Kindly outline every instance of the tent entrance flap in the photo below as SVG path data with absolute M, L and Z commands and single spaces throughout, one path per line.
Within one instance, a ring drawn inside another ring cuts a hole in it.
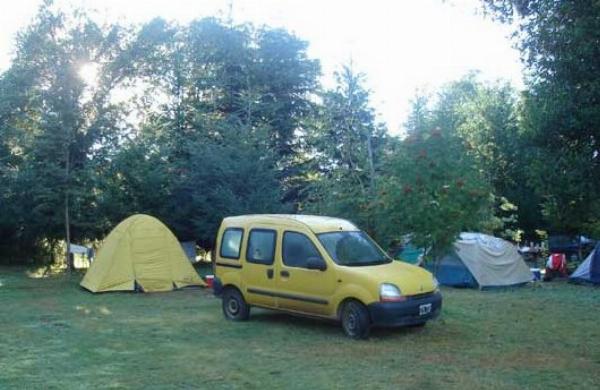
M 468 287 L 475 288 L 478 286 L 477 282 L 469 270 L 454 251 L 452 251 L 441 259 L 436 267 L 432 270 L 440 284 L 448 286 L 459 287 Z

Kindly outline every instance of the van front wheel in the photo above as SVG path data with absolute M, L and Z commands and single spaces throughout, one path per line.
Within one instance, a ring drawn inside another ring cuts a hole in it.
M 368 311 L 364 305 L 356 301 L 349 301 L 343 305 L 341 313 L 341 319 L 343 330 L 348 337 L 355 339 L 365 339 L 368 337 L 370 329 L 370 320 Z
M 236 321 L 243 321 L 248 319 L 249 317 L 250 308 L 249 307 L 242 296 L 239 291 L 234 288 L 229 287 L 225 289 L 223 293 L 222 300 L 222 307 L 223 313 L 226 319 Z

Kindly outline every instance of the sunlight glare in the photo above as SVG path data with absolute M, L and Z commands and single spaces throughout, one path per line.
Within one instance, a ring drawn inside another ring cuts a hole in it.
M 96 63 L 86 63 L 81 65 L 78 72 L 79 77 L 84 81 L 87 86 L 91 87 L 95 87 L 98 83 L 99 65 Z

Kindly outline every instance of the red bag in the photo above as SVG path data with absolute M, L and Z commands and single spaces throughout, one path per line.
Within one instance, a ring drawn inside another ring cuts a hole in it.
M 564 253 L 554 253 L 552 254 L 551 255 L 551 268 L 556 271 L 558 271 L 562 273 L 566 273 L 566 257 Z

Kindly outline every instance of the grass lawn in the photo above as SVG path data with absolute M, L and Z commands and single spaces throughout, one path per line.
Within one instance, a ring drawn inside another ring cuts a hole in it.
M 155 294 L 111 293 L 94 295 L 79 288 L 80 274 L 33 279 L 22 269 L 0 267 L 0 389 L 27 388 L 338 388 L 535 388 L 600 388 L 600 289 L 557 282 L 530 288 L 486 292 L 444 289 L 444 308 L 441 318 L 422 329 L 375 330 L 368 342 L 348 340 L 337 325 L 254 309 L 249 322 L 233 323 L 224 321 L 218 301 L 207 290 L 197 289 Z

